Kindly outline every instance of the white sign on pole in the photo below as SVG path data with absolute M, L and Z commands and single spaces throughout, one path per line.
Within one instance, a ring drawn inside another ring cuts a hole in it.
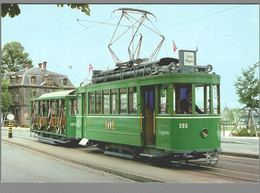
M 10 121 L 14 120 L 15 116 L 14 115 L 10 113 L 10 114 L 7 115 L 7 119 Z

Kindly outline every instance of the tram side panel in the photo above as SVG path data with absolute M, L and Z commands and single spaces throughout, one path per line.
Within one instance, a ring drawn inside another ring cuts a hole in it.
M 191 117 L 183 118 L 171 117 L 173 118 L 165 118 L 157 119 L 156 129 L 156 147 L 159 149 L 164 149 L 174 151 L 205 151 L 214 150 L 215 148 L 219 149 L 220 147 L 219 121 L 219 118 L 215 118 L 199 117 L 195 118 Z M 207 136 L 203 137 L 201 132 L 206 129 L 207 131 Z
M 94 116 L 89 116 L 88 118 L 87 116 L 86 133 L 86 138 L 90 140 L 122 144 L 136 146 L 142 146 L 142 141 L 140 127 L 140 118 L 136 116 L 124 116 L 126 117 L 120 116 L 115 117 L 111 116 L 110 117 Z
M 139 113 L 140 111 L 140 106 L 137 106 L 137 110 L 133 114 L 129 113 L 120 113 L 119 109 L 120 107 L 118 102 L 117 112 L 118 113 L 112 114 L 112 102 L 112 92 L 117 90 L 117 102 L 119 98 L 120 89 L 128 89 L 129 94 L 131 91 L 136 94 L 136 103 L 140 103 L 140 87 L 136 86 L 135 82 L 131 81 L 130 83 L 126 83 L 121 85 L 115 84 L 108 89 L 107 87 L 102 85 L 94 89 L 97 91 L 93 91 L 93 88 L 85 88 L 85 93 L 86 99 L 82 107 L 85 108 L 83 115 L 83 127 L 77 123 L 77 128 L 82 128 L 83 138 L 87 138 L 88 140 L 93 141 L 105 143 L 113 143 L 126 145 L 137 146 L 142 146 L 143 144 L 142 132 L 141 123 L 143 124 Z M 102 102 L 101 102 L 103 110 L 101 112 L 96 108 L 96 100 L 91 102 L 90 99 L 96 98 L 93 92 L 100 93 L 102 92 Z M 108 91 L 111 93 L 109 101 L 110 105 L 109 107 L 110 111 L 108 113 L 104 113 L 105 109 L 105 100 L 103 94 Z M 78 93 L 83 92 L 83 87 L 82 90 L 78 89 Z M 92 98 L 90 97 L 89 93 L 92 93 Z M 95 106 L 92 110 L 91 105 Z M 135 88 L 137 91 L 133 92 Z M 77 117 L 77 121 L 79 120 Z
M 173 130 L 174 132 L 173 125 L 173 120 L 169 119 L 170 118 L 161 117 L 157 117 L 156 122 L 156 127 L 155 125 L 156 131 L 156 137 L 155 141 L 156 145 L 156 148 L 160 149 L 171 150 L 173 149 L 173 143 L 172 136 L 174 135 Z

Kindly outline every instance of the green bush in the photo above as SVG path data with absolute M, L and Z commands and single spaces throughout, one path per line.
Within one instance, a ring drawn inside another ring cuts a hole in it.
M 242 136 L 255 137 L 256 135 L 256 133 L 254 129 L 253 128 L 249 129 L 251 128 L 240 128 L 238 129 L 234 132 L 231 134 L 234 136 Z M 259 137 L 259 128 L 257 128 L 257 131 Z

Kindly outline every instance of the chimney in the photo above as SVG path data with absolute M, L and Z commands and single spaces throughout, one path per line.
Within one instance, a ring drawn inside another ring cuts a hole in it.
M 43 62 L 43 69 L 46 70 L 47 66 L 46 67 L 47 62 L 45 62 L 47 61 Z
M 29 63 L 26 63 L 25 65 L 25 69 L 29 69 Z
M 42 68 L 42 63 L 38 63 L 38 67 L 41 68 Z

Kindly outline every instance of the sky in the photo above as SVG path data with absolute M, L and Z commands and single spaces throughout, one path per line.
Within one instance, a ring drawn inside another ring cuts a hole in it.
M 187 4 L 180 5 L 176 4 L 111 4 L 90 4 L 90 17 L 77 10 L 73 10 L 65 5 L 62 9 L 55 4 L 20 4 L 21 14 L 13 18 L 7 17 L 1 19 L 1 48 L 7 43 L 13 41 L 21 42 L 29 56 L 35 66 L 44 61 L 47 61 L 47 69 L 51 71 L 67 75 L 76 88 L 86 79 L 90 79 L 89 68 L 90 63 L 95 70 L 103 70 L 115 68 L 115 63 L 109 51 L 108 46 L 114 32 L 116 26 L 103 23 L 117 24 L 122 13 L 120 11 L 112 12 L 119 8 L 133 8 L 142 9 L 151 12 L 156 18 L 150 15 L 147 16 L 161 34 L 165 37 L 165 42 L 162 46 L 157 58 L 166 57 L 173 57 L 178 58 L 178 51 L 173 53 L 173 40 L 179 50 L 196 50 L 198 47 L 197 58 L 197 65 L 206 65 L 211 64 L 215 73 L 221 75 L 221 108 L 239 108 L 244 107 L 238 101 L 238 97 L 235 91 L 234 82 L 238 76 L 242 75 L 242 68 L 245 69 L 259 61 L 259 5 L 239 4 L 205 4 L 201 5 Z M 160 37 L 144 28 L 142 32 L 144 41 L 143 42 L 140 57 L 145 58 L 150 56 L 153 50 L 160 41 Z M 121 61 L 129 61 L 127 50 L 126 41 L 118 41 L 112 47 L 119 57 Z M 130 25 L 125 20 L 125 25 Z M 255 74 L 259 77 L 259 71 Z

